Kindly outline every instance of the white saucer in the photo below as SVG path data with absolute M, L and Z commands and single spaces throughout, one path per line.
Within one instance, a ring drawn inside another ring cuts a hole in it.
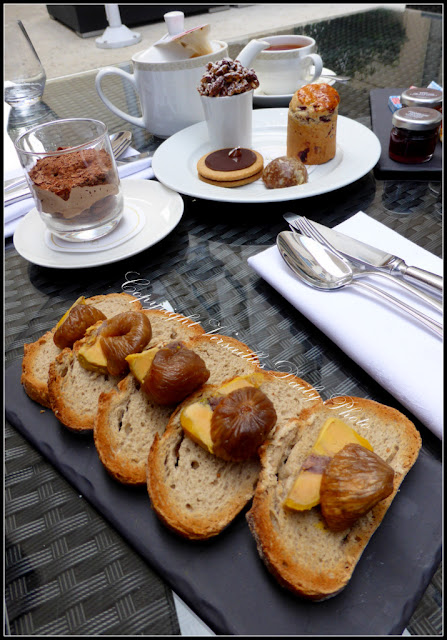
M 266 94 L 262 93 L 261 87 L 259 87 L 254 91 L 253 100 L 254 105 L 262 107 L 288 107 L 293 94 L 275 95 Z M 335 81 L 328 78 L 322 78 L 315 81 L 313 84 L 325 83 L 331 85 L 335 84 Z M 334 71 L 324 68 L 323 67 L 322 74 L 327 75 L 336 75 Z
M 45 241 L 45 234 L 46 228 L 36 208 L 32 209 L 20 222 L 16 229 L 13 239 L 14 245 L 18 253 L 27 260 L 40 266 L 61 269 L 86 268 L 109 264 L 132 256 L 156 244 L 169 234 L 177 225 L 182 217 L 184 206 L 183 200 L 179 194 L 156 181 L 132 179 L 129 178 L 121 182 L 125 203 L 135 207 L 145 216 L 145 224 L 140 232 L 126 241 L 116 246 L 97 252 L 62 252 L 49 249 Z
M 146 224 L 146 214 L 136 204 L 135 199 L 124 198 L 124 203 L 122 216 L 116 227 L 111 231 L 105 235 L 91 241 L 79 242 L 73 242 L 62 239 L 46 229 L 44 233 L 45 243 L 50 250 L 67 253 L 89 253 L 109 250 L 128 241 L 142 231 Z

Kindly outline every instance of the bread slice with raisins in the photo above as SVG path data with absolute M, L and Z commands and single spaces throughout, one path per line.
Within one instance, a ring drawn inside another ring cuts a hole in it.
M 227 527 L 253 496 L 261 468 L 259 456 L 240 462 L 229 462 L 211 453 L 191 439 L 184 431 L 180 421 L 181 411 L 190 404 L 209 398 L 215 394 L 218 385 L 227 380 L 241 374 L 235 367 L 228 378 L 222 377 L 215 385 L 208 384 L 184 401 L 173 414 L 164 433 L 155 435 L 148 459 L 147 472 L 147 487 L 152 506 L 160 519 L 168 528 L 185 538 L 199 540 L 215 536 Z M 306 406 L 314 406 L 322 403 L 320 396 L 307 382 L 293 376 L 277 372 L 265 371 L 259 368 L 257 374 L 263 376 L 259 388 L 273 404 L 277 417 L 275 431 L 282 428 L 291 418 L 300 414 Z M 218 360 L 216 366 L 221 367 Z
M 152 401 L 140 387 L 133 375 L 129 374 L 116 388 L 100 396 L 94 430 L 94 440 L 101 461 L 110 474 L 119 481 L 126 484 L 142 485 L 146 484 L 146 468 L 149 451 L 156 435 L 162 435 L 177 405 L 161 406 Z M 230 377 L 249 374 L 258 370 L 258 358 L 252 350 L 242 342 L 227 336 L 212 336 L 204 334 L 184 341 L 185 346 L 191 349 L 201 357 L 210 373 L 208 384 L 219 384 Z
M 86 338 L 73 344 L 73 349 L 64 349 L 52 362 L 49 369 L 48 385 L 50 402 L 50 407 L 60 422 L 73 431 L 82 432 L 93 432 L 98 406 L 98 400 L 102 393 L 106 393 L 116 388 L 118 383 L 125 378 L 125 375 L 117 376 L 106 375 L 85 369 L 79 362 L 77 355 Z M 205 330 L 198 324 L 181 315 L 161 310 L 141 310 L 150 320 L 152 331 L 151 341 L 144 347 L 148 349 L 167 341 L 189 339 L 203 334 Z
M 246 517 L 260 556 L 267 568 L 282 586 L 305 598 L 317 601 L 329 598 L 340 592 L 347 584 L 369 540 L 383 519 L 405 476 L 416 461 L 421 445 L 421 438 L 413 423 L 397 410 L 367 399 L 348 397 L 332 399 L 319 406 L 306 410 L 299 418 L 282 424 L 273 434 L 261 451 L 262 469 L 251 508 Z M 339 531 L 330 530 L 319 505 L 304 511 L 289 509 L 284 502 L 304 461 L 313 447 L 326 419 L 338 417 L 369 442 L 375 453 L 392 467 L 394 474 L 392 493 L 355 521 L 352 526 Z
M 48 390 L 48 375 L 51 362 L 61 353 L 61 349 L 55 345 L 53 338 L 56 328 L 55 326 L 34 342 L 24 344 L 24 357 L 22 363 L 22 369 L 21 382 L 27 395 L 33 400 L 43 406 L 51 408 Z M 91 305 L 103 312 L 108 318 L 120 313 L 131 310 L 142 310 L 142 305 L 138 299 L 128 293 L 113 293 L 95 296 L 85 299 L 86 304 Z

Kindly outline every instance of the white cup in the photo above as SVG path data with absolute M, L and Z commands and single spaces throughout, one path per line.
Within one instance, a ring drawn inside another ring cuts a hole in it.
M 292 94 L 301 87 L 318 79 L 322 72 L 323 62 L 320 56 L 313 52 L 316 43 L 313 38 L 301 35 L 281 35 L 277 36 L 262 37 L 262 40 L 269 42 L 272 47 L 284 47 L 288 45 L 295 48 L 273 50 L 269 48 L 265 49 L 258 54 L 252 65 L 258 77 L 260 85 L 259 92 L 263 94 L 276 95 L 283 95 Z M 315 66 L 312 73 L 311 66 Z
M 163 50 L 154 46 L 145 51 L 135 54 L 132 58 L 134 73 L 130 74 L 118 68 L 112 67 L 105 67 L 98 72 L 95 83 L 97 91 L 101 99 L 112 112 L 130 123 L 144 128 L 157 136 L 165 138 L 184 128 L 203 120 L 203 112 L 197 88 L 208 63 L 217 61 L 229 55 L 226 42 L 212 41 L 213 52 L 202 56 L 177 60 L 166 59 Z M 117 75 L 130 82 L 139 98 L 143 117 L 132 116 L 115 106 L 104 94 L 101 87 L 101 80 L 107 75 Z
M 207 125 L 208 130 L 209 140 L 212 145 L 213 149 L 230 148 L 234 148 L 238 146 L 246 148 L 251 148 L 252 144 L 252 122 L 253 100 L 253 91 L 251 90 L 246 92 L 230 96 L 217 96 L 213 97 L 207 96 L 200 96 Z

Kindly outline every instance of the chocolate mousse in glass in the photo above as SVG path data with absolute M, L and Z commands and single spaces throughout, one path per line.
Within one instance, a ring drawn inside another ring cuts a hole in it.
M 117 226 L 123 211 L 123 199 L 117 170 L 105 124 L 91 119 L 76 118 L 56 121 L 37 126 L 21 135 L 14 143 L 25 171 L 30 189 L 41 217 L 48 230 L 64 240 L 75 242 L 90 241 L 106 235 Z

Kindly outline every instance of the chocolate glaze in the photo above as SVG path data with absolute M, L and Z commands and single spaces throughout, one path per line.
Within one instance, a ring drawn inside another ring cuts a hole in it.
M 237 148 L 236 152 L 230 148 L 221 149 L 212 153 L 205 158 L 205 165 L 210 169 L 216 171 L 235 171 L 247 168 L 253 165 L 257 158 L 255 153 L 249 149 L 243 148 Z

